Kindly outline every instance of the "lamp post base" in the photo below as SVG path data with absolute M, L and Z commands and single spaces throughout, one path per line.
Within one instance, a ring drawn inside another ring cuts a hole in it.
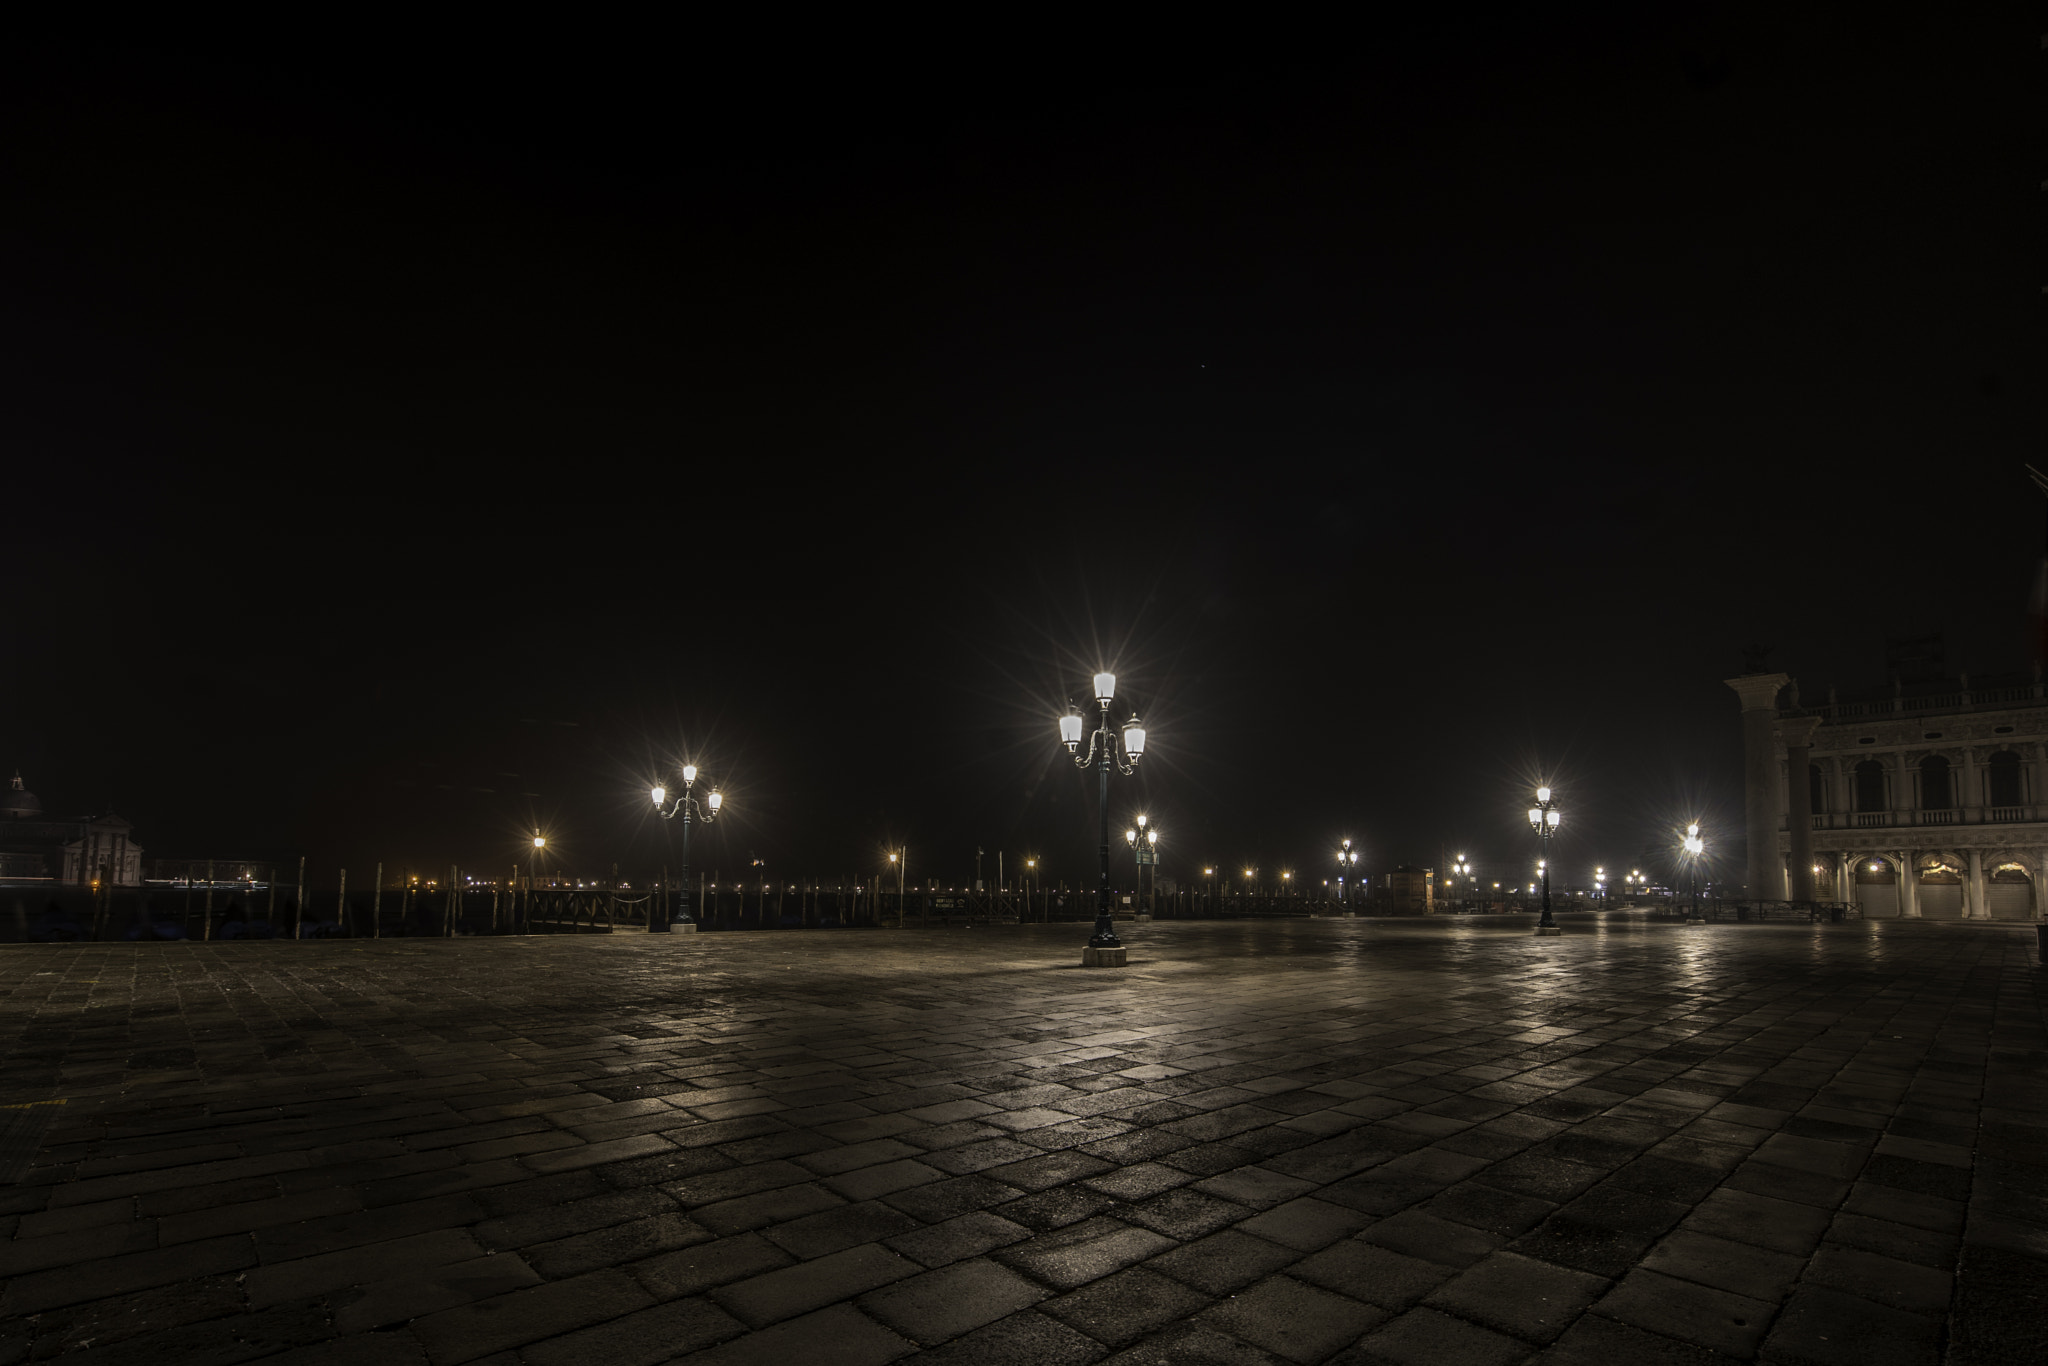
M 1540 937 L 1560 936 L 1562 932 L 1562 927 L 1555 924 L 1546 926 L 1539 924 L 1535 929 L 1535 934 Z
M 698 933 L 699 925 L 693 921 L 687 922 L 673 922 L 664 928 L 670 933 Z
M 1110 948 L 1101 948 L 1088 946 L 1083 949 L 1082 967 L 1122 967 L 1127 965 L 1127 949 L 1121 946 Z

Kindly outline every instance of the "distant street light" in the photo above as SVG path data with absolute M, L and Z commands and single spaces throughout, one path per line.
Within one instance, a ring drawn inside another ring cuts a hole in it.
M 1159 832 L 1156 826 L 1148 826 L 1148 816 L 1140 813 L 1136 818 L 1136 828 L 1126 830 L 1127 842 L 1133 849 L 1138 872 L 1140 906 L 1144 917 L 1149 918 L 1152 912 L 1152 891 L 1156 877 L 1157 844 Z
M 1698 862 L 1704 851 L 1704 841 L 1700 834 L 1700 825 L 1695 821 L 1688 825 L 1683 847 L 1687 858 L 1690 880 L 1690 895 L 1691 911 L 1688 921 L 1704 921 L 1699 912 L 1698 897 Z
M 716 818 L 722 805 L 722 794 L 715 786 L 701 809 L 694 797 L 694 786 L 698 771 L 695 765 L 686 764 L 680 769 L 685 788 L 670 804 L 665 786 L 656 785 L 649 790 L 656 813 L 667 821 L 681 815 L 682 825 L 680 914 L 674 923 L 686 932 L 693 932 L 698 928 L 690 913 L 690 836 L 693 819 L 708 823 Z M 673 927 L 663 915 L 658 926 L 650 922 L 650 930 L 667 933 Z
M 1105 671 L 1093 675 L 1093 690 L 1099 709 L 1099 724 L 1089 737 L 1087 754 L 1079 752 L 1085 721 L 1073 704 L 1058 722 L 1061 740 L 1083 772 L 1092 765 L 1098 768 L 1099 874 L 1096 923 L 1083 955 L 1083 966 L 1123 966 L 1127 954 L 1114 929 L 1109 864 L 1109 776 L 1112 763 L 1126 776 L 1133 773 L 1144 752 L 1147 734 L 1135 711 L 1121 729 L 1121 740 L 1108 717 L 1115 686 L 1115 674 Z
M 1468 889 L 1476 890 L 1476 885 L 1472 879 L 1472 867 L 1461 852 L 1454 856 L 1452 865 L 1454 873 L 1463 880 L 1464 884 Z
M 1550 884 L 1547 853 L 1550 839 L 1560 823 L 1561 817 L 1549 786 L 1540 786 L 1536 793 L 1536 803 L 1528 811 L 1529 820 L 1539 836 L 1539 844 L 1543 857 L 1540 862 L 1542 898 L 1541 903 L 1541 917 L 1535 933 L 1540 936 L 1554 936 L 1562 933 L 1553 918 L 1550 894 Z

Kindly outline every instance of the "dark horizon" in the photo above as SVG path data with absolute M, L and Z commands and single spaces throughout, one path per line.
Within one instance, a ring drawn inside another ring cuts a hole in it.
M 1358 840 L 1374 873 L 1466 852 L 1487 881 L 1536 858 L 1522 811 L 1537 780 L 1559 789 L 1561 867 L 1645 861 L 1702 818 L 1717 868 L 1741 869 L 1740 728 L 1730 678 L 1756 643 L 1810 693 L 1884 682 L 1886 640 L 1940 632 L 1951 672 L 2028 671 L 2044 509 L 2024 470 L 2042 431 L 2036 27 L 2018 13 L 1920 15 L 1912 29 L 1721 5 L 1681 15 L 1400 22 L 1368 50 L 952 72 L 738 44 L 721 70 L 622 41 L 357 35 L 318 48 L 52 34 L 17 51 L 8 82 L 5 387 L 17 513 L 0 758 L 58 815 L 114 806 L 152 858 L 305 854 L 316 866 L 510 866 L 535 822 L 579 869 L 660 865 L 644 789 L 689 756 L 731 799 L 694 862 L 732 872 L 756 853 L 792 878 L 873 872 L 886 845 L 908 844 L 914 877 L 971 878 L 976 845 L 1082 883 L 1094 864 L 1094 794 L 1057 743 L 1055 716 L 1109 665 L 1152 736 L 1139 776 L 1111 784 L 1118 817 L 1146 808 L 1165 831 L 1162 873 L 1191 880 L 1206 861 L 1326 875 L 1337 839 Z

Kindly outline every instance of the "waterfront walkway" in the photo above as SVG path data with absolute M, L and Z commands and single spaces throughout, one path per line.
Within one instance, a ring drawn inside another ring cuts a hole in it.
M 1981 1363 L 2048 1359 L 2048 1077 L 2042 979 L 2032 927 L 1898 922 L 1680 925 L 1617 913 L 1570 917 L 1563 938 L 1537 940 L 1526 917 L 1132 925 L 1127 970 L 1079 969 L 1085 926 L 503 939 L 8 946 L 0 951 L 0 1221 L 0 1363 L 289 1363 L 293 1366 L 638 1366 L 642 1363 L 1416 1363 Z

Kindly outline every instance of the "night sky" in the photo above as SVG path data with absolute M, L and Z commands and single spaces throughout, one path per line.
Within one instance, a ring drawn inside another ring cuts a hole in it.
M 9 45 L 0 87 L 0 418 L 8 496 L 0 754 L 58 814 L 117 807 L 151 856 L 310 857 L 316 869 L 506 867 L 538 823 L 568 868 L 648 870 L 664 858 L 643 792 L 686 753 L 729 795 L 697 861 L 730 872 L 757 856 L 788 877 L 864 874 L 907 841 L 912 878 L 967 879 L 976 845 L 1083 882 L 1093 861 L 1093 790 L 1058 747 L 1053 720 L 1106 664 L 1152 731 L 1139 777 L 1112 784 L 1117 824 L 1142 807 L 1163 827 L 1167 876 L 1247 863 L 1321 880 L 1338 837 L 1358 839 L 1374 871 L 1466 851 L 1490 877 L 1520 877 L 1534 855 L 1522 810 L 1539 776 L 1559 789 L 1566 877 L 1655 857 L 1689 816 L 1740 866 L 1740 745 L 1732 676 L 1754 642 L 1810 690 L 1883 682 L 1887 637 L 1942 631 L 1951 666 L 1985 674 L 2031 667 L 2024 626 L 2044 517 L 2021 463 L 2042 458 L 2039 47 L 2031 7 L 1966 5 L 1814 18 L 1763 5 L 1395 22 L 1357 30 L 1211 34 L 1206 49 L 999 30 L 173 34 L 51 33 Z

